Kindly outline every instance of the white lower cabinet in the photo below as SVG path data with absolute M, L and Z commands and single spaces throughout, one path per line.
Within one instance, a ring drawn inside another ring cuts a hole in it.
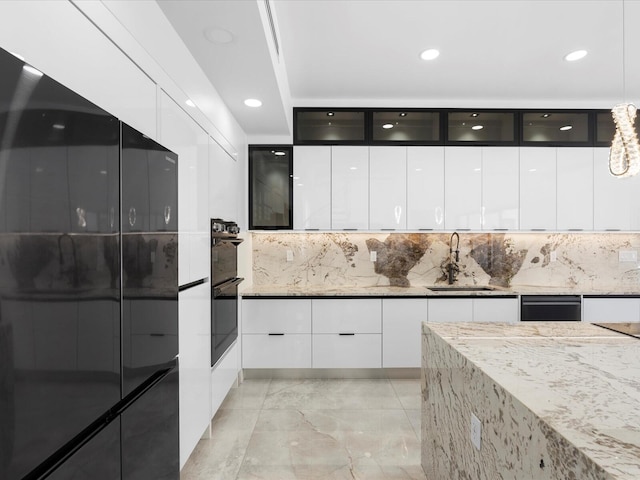
M 519 321 L 519 301 L 517 297 L 511 298 L 473 298 L 473 322 L 487 322 L 514 323 Z
M 473 319 L 473 299 L 469 298 L 430 298 L 428 302 L 428 322 L 432 323 L 445 322 L 471 322 Z
M 382 367 L 387 368 L 396 368 L 421 367 L 421 352 L 422 322 L 428 319 L 428 300 L 424 298 L 409 299 L 395 298 L 382 299 L 383 339 L 382 352 L 383 356 Z
M 313 368 L 381 368 L 382 334 L 357 333 L 343 334 L 338 333 L 328 334 L 313 334 Z
M 245 299 L 242 303 L 242 368 L 311 368 L 311 299 Z
M 605 297 L 599 298 L 591 298 L 585 297 L 582 302 L 583 314 L 583 321 L 592 323 L 623 322 L 640 322 L 640 298 L 629 297 L 629 298 L 610 298 Z

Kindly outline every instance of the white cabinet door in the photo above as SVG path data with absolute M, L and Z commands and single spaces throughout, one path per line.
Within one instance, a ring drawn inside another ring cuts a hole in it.
M 444 226 L 444 147 L 407 147 L 407 229 L 412 230 L 442 230 Z
M 445 228 L 453 230 L 479 230 L 481 226 L 481 186 L 482 178 L 481 174 L 482 154 L 481 148 L 469 147 L 447 147 L 445 154 Z
M 293 155 L 293 204 L 294 230 L 329 230 L 331 226 L 331 146 L 294 146 Z
M 623 322 L 640 322 L 640 298 L 583 298 L 583 321 L 592 323 Z
M 200 439 L 210 422 L 210 389 L 211 369 L 210 360 L 211 356 L 210 297 L 210 284 L 207 283 L 179 292 L 179 336 L 180 368 L 179 382 L 180 430 L 180 450 L 181 460 L 185 461 Z
M 382 322 L 381 299 L 313 299 L 312 304 L 312 330 L 313 334 L 322 333 L 382 333 Z
M 429 298 L 428 305 L 428 322 L 432 323 L 443 322 L 471 322 L 473 319 L 473 299 L 469 298 Z
M 311 299 L 243 299 L 242 304 L 242 334 L 257 333 L 267 334 L 290 333 L 311 333 Z
M 366 230 L 369 226 L 369 215 L 368 211 L 369 203 L 369 148 L 358 146 L 333 146 L 332 152 L 331 228 L 335 230 L 348 229 Z
M 488 322 L 515 323 L 519 321 L 519 303 L 518 298 L 473 298 L 473 322 Z
M 383 368 L 421 367 L 421 352 L 422 322 L 427 321 L 428 307 L 428 300 L 423 298 L 409 299 L 386 299 L 382 299 L 383 312 L 383 360 L 382 364 Z
M 532 147 L 521 147 L 520 152 L 520 230 L 556 230 L 556 148 Z
M 178 154 L 179 208 L 178 216 L 179 228 L 179 284 L 181 285 L 208 277 L 210 273 L 210 242 L 208 201 L 209 185 L 208 181 L 209 171 L 208 146 L 209 138 L 205 131 L 179 106 L 162 91 L 160 101 L 160 142 L 166 147 Z
M 221 359 L 216 362 L 215 369 L 211 370 L 211 403 L 210 418 L 213 418 L 230 390 L 238 380 L 238 373 L 241 369 L 240 362 L 240 351 L 239 342 L 236 342 L 227 350 Z
M 618 178 L 611 175 L 608 164 L 609 148 L 594 148 L 594 229 L 602 231 L 607 230 L 640 230 L 640 175 L 628 178 Z
M 219 218 L 230 221 L 239 221 L 245 213 L 240 214 L 237 194 L 239 185 L 242 185 L 245 181 L 244 176 L 244 171 L 240 163 L 233 158 L 216 142 L 211 138 L 209 138 L 209 162 L 210 166 L 209 177 L 210 190 L 209 199 L 209 218 Z
M 557 148 L 557 230 L 593 230 L 594 173 L 593 160 L 593 148 Z
M 242 334 L 242 368 L 311 368 L 311 334 Z
M 519 226 L 519 147 L 482 147 L 482 229 L 487 230 L 517 230 Z
M 313 334 L 313 368 L 381 368 L 381 334 Z
M 407 226 L 407 147 L 390 146 L 386 147 L 370 147 L 369 154 L 370 191 L 369 198 L 369 228 L 373 230 L 391 229 L 396 230 L 405 230 Z

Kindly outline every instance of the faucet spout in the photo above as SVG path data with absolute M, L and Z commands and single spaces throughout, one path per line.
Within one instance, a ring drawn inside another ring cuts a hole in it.
M 446 272 L 447 276 L 448 284 L 452 285 L 456 280 L 457 275 L 459 272 L 459 268 L 458 264 L 459 260 L 459 234 L 454 231 L 450 238 L 449 247 L 449 256 L 446 268 Z M 453 245 L 455 237 L 456 242 L 455 251 Z

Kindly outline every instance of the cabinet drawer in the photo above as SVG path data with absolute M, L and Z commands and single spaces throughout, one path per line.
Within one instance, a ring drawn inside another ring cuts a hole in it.
M 381 344 L 382 338 L 381 334 L 354 334 L 350 335 L 330 334 L 315 334 L 313 337 L 313 368 L 381 368 L 382 364 L 381 359 Z
M 242 334 L 248 334 L 261 333 L 265 334 L 272 333 L 311 333 L 311 300 L 306 299 L 245 299 L 242 303 Z
M 440 298 L 429 299 L 428 306 L 428 323 L 439 322 L 471 322 L 473 319 L 473 299 L 469 298 Z
M 519 316 L 519 303 L 517 298 L 473 298 L 473 322 L 492 322 L 513 323 L 518 322 Z
M 242 368 L 311 368 L 311 334 L 287 334 L 279 335 L 257 334 L 244 334 L 242 338 Z
M 381 299 L 349 299 L 327 300 L 321 299 L 312 301 L 313 333 L 382 333 Z
M 640 321 L 640 298 L 584 298 L 582 303 L 583 309 L 583 321 L 592 323 L 596 322 L 636 322 Z

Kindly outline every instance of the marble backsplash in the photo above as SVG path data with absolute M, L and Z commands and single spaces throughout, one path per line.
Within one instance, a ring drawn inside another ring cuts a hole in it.
M 272 233 L 252 232 L 253 285 L 320 286 L 420 286 L 447 283 L 443 267 L 448 258 L 451 233 L 362 233 L 358 232 L 312 233 Z M 505 287 L 553 287 L 596 291 L 600 290 L 625 291 L 640 289 L 640 264 L 636 261 L 619 262 L 619 251 L 640 251 L 640 234 L 634 233 L 464 233 L 460 234 L 460 251 L 458 285 L 491 285 Z M 372 251 L 376 252 L 376 262 L 370 260 Z

